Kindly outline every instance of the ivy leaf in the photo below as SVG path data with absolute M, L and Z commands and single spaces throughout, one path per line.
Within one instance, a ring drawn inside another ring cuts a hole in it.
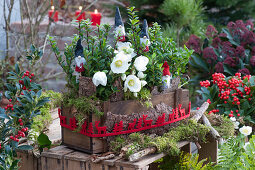
M 47 148 L 50 149 L 50 148 L 52 144 L 52 143 L 49 139 L 49 138 L 46 134 L 42 133 L 38 136 L 37 140 L 39 145 L 40 152 L 41 150 L 42 152 L 43 148 Z

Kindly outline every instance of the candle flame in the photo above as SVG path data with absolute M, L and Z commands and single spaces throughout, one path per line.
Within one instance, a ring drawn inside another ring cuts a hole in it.
M 96 8 L 94 12 L 97 13 L 98 13 L 98 10 Z
M 51 6 L 51 9 L 54 10 L 54 6 Z
M 79 10 L 82 10 L 82 6 L 79 6 Z

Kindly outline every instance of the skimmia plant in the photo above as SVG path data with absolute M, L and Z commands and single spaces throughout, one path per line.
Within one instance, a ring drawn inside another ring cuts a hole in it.
M 16 63 L 14 72 L 9 72 L 9 77 L 10 83 L 5 84 L 7 90 L 4 94 L 0 94 L 0 98 L 4 97 L 3 96 L 9 100 L 9 104 L 4 108 L 0 108 L 0 170 L 11 169 L 17 169 L 19 160 L 17 158 L 16 150 L 18 149 L 29 150 L 34 148 L 29 145 L 19 145 L 19 143 L 25 139 L 31 126 L 33 122 L 34 117 L 40 114 L 40 108 L 50 100 L 47 98 L 40 98 L 42 91 L 41 86 L 33 82 L 34 74 L 27 71 L 25 72 L 20 70 L 20 67 Z

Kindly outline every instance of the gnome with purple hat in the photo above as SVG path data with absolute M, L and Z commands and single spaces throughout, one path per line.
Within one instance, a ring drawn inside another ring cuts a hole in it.
M 143 27 L 140 33 L 140 43 L 142 47 L 146 47 L 142 50 L 145 52 L 148 52 L 149 50 L 150 43 L 148 31 L 148 26 L 146 18 L 145 20 L 144 18 Z
M 121 15 L 118 7 L 116 7 L 115 20 L 115 36 L 118 37 L 118 41 L 124 42 L 126 40 L 125 37 L 126 33 L 125 32 L 124 23 L 123 23 Z

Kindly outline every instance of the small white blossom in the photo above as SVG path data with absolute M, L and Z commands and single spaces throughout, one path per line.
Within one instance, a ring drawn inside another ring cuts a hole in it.
M 128 69 L 130 65 L 128 62 L 129 62 L 128 57 L 127 55 L 121 55 L 124 53 L 118 53 L 114 58 L 111 64 L 111 69 L 113 73 L 125 73 Z
M 234 123 L 234 127 L 235 129 L 239 129 L 239 127 L 240 123 L 238 121 L 234 121 L 236 122 L 232 122 Z
M 139 77 L 137 78 L 143 79 L 145 76 L 143 72 L 139 71 L 137 75 Z
M 251 134 L 252 132 L 252 127 L 248 126 L 244 126 L 238 130 L 245 136 L 247 136 Z
M 127 92 L 127 86 L 124 86 L 124 92 Z
M 97 86 L 101 84 L 101 85 L 106 86 L 107 82 L 107 77 L 105 73 L 103 72 L 98 72 L 96 73 L 95 73 L 92 80 L 95 86 L 96 85 Z
M 126 74 L 122 74 L 121 77 L 121 78 L 124 82 L 126 79 Z
M 230 120 L 234 122 L 236 121 L 236 118 L 235 117 L 231 117 Z
M 144 80 L 141 80 L 141 83 L 142 87 L 146 85 L 148 83 Z
M 149 61 L 150 60 L 146 57 L 144 56 L 140 56 L 136 58 L 134 62 L 134 67 L 135 65 L 136 70 L 141 71 L 146 71 L 147 67 L 146 67 Z
M 129 77 L 128 75 L 124 84 L 124 87 L 126 87 L 132 92 L 139 92 L 141 89 L 141 81 L 134 75 L 129 75 Z
M 130 42 L 117 42 L 117 47 L 119 52 L 124 52 L 126 54 L 131 56 L 131 60 L 135 55 L 136 57 L 136 53 L 135 53 L 133 48 L 130 47 L 132 46 Z
M 137 97 L 138 94 L 136 92 L 132 94 L 135 96 L 133 97 Z

